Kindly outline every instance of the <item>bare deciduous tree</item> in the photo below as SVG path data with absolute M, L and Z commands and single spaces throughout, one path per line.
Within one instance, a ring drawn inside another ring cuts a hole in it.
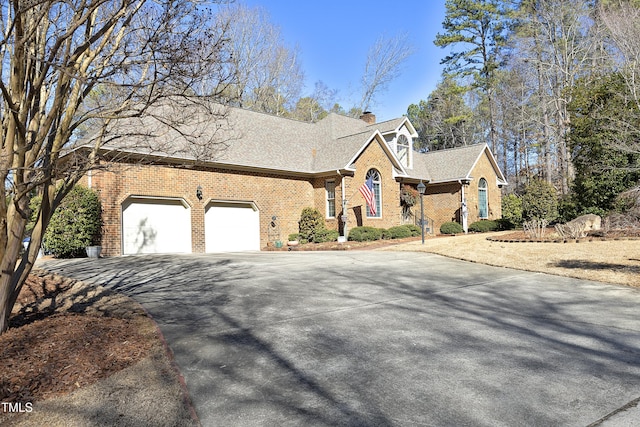
M 389 38 L 382 36 L 378 38 L 374 45 L 369 49 L 363 75 L 361 79 L 362 95 L 359 107 L 361 111 L 367 111 L 375 100 L 375 97 L 388 88 L 389 83 L 398 77 L 401 73 L 403 64 L 414 53 L 414 49 L 409 42 L 407 34 L 402 34 Z
M 291 108 L 301 92 L 304 76 L 300 65 L 298 48 L 291 49 L 284 44 L 279 28 L 271 23 L 268 13 L 263 8 L 251 8 L 241 5 L 233 5 L 222 9 L 218 15 L 216 27 L 223 30 L 229 22 L 229 28 L 225 31 L 229 41 L 225 47 L 232 58 L 230 73 L 235 74 L 236 80 L 232 88 L 232 95 L 237 101 L 238 106 L 278 115 L 282 115 L 286 108 Z
M 618 63 L 627 88 L 627 94 L 620 94 L 620 96 L 630 96 L 631 99 L 623 104 L 630 106 L 635 111 L 630 111 L 628 115 L 629 120 L 625 120 L 615 124 L 616 131 L 613 135 L 619 134 L 621 138 L 614 138 L 608 143 L 618 150 L 630 153 L 640 153 L 640 3 L 628 0 L 620 0 L 606 7 L 601 5 L 599 11 L 599 15 L 607 29 L 614 47 L 612 53 L 614 60 Z
M 38 254 L 43 234 L 54 211 L 64 197 L 89 169 L 96 167 L 103 144 L 118 142 L 114 129 L 122 119 L 159 120 L 165 127 L 187 136 L 189 129 L 179 115 L 175 124 L 165 109 L 176 101 L 188 106 L 197 101 L 203 87 L 217 88 L 207 94 L 214 97 L 223 92 L 227 77 L 224 73 L 223 38 L 220 32 L 206 30 L 209 16 L 196 2 L 185 0 L 124 0 L 78 1 L 48 0 L 33 2 L 2 0 L 0 4 L 0 81 L 2 134 L 0 160 L 0 174 L 5 184 L 0 191 L 6 203 L 0 203 L 0 333 L 8 328 L 10 312 Z M 42 197 L 28 249 L 21 255 L 22 241 L 30 214 L 29 202 L 35 194 Z M 214 142 L 210 140 L 193 149 L 195 155 L 210 153 L 207 145 Z M 119 138 L 120 147 L 127 144 L 127 138 Z M 84 148 L 75 150 L 82 139 Z

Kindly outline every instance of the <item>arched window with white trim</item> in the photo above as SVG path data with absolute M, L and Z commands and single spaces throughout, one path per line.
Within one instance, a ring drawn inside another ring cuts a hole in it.
M 486 179 L 480 178 L 478 185 L 478 211 L 479 209 L 478 215 L 480 219 L 488 219 L 488 188 Z
M 366 206 L 366 216 L 370 218 L 380 218 L 381 216 L 381 176 L 379 172 L 375 169 L 370 169 L 366 175 L 366 180 L 372 179 L 373 188 L 372 189 L 374 197 L 374 209 L 373 213 L 368 203 Z

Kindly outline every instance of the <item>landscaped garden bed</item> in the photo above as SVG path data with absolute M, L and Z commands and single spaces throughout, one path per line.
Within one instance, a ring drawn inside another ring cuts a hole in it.
M 554 227 L 549 227 L 543 238 L 531 238 L 522 230 L 512 232 L 507 234 L 495 235 L 486 238 L 490 241 L 512 243 L 562 243 L 598 241 L 615 240 L 640 240 L 640 230 L 636 229 L 623 230 L 599 231 L 589 233 L 586 237 L 578 238 L 569 238 L 560 236 L 556 233 Z

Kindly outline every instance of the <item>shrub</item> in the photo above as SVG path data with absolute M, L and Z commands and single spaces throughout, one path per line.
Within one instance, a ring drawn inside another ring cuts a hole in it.
M 404 226 L 404 227 L 408 228 L 411 234 L 411 237 L 414 237 L 421 236 L 421 230 L 419 226 L 413 224 L 409 224 Z
M 93 190 L 76 185 L 68 194 L 54 213 L 43 237 L 44 247 L 57 257 L 62 258 L 85 256 L 85 247 L 99 244 L 100 240 L 102 224 L 100 202 L 98 196 Z
M 348 240 L 355 241 L 373 241 L 378 240 L 382 238 L 382 229 L 366 226 L 352 228 L 349 234 Z
M 516 224 L 514 224 L 510 221 L 506 219 L 502 218 L 500 219 L 495 220 L 495 221 L 498 226 L 498 230 L 510 230 L 516 228 Z
M 324 218 L 320 212 L 317 209 L 308 207 L 303 209 L 299 223 L 299 241 L 316 242 L 316 235 L 324 230 L 325 230 L 325 223 Z
M 381 239 L 386 240 L 392 239 L 388 229 L 380 228 L 381 235 Z
M 295 241 L 299 240 L 299 234 L 297 233 L 293 233 L 288 235 L 288 241 Z
M 332 242 L 337 241 L 339 236 L 339 232 L 337 230 L 333 230 L 323 229 L 324 230 L 319 230 L 314 237 L 314 242 L 317 243 L 328 242 Z
M 455 222 L 447 222 L 443 224 L 442 224 L 440 228 L 440 233 L 443 234 L 456 234 L 461 233 L 464 231 L 462 227 L 459 223 Z
M 523 218 L 526 220 L 546 220 L 548 223 L 554 221 L 558 216 L 558 200 L 555 188 L 550 184 L 543 180 L 535 179 L 526 186 L 522 198 Z
M 574 197 L 571 195 L 567 195 L 559 200 L 558 207 L 558 221 L 564 223 L 568 222 L 579 216 L 578 207 Z
M 541 239 L 544 237 L 548 223 L 546 219 L 531 219 L 531 220 L 523 222 L 523 229 L 528 238 L 533 239 Z
M 482 233 L 484 232 L 495 231 L 499 229 L 499 223 L 495 221 L 491 220 L 480 220 L 482 221 L 477 221 L 469 225 L 468 230 L 474 232 L 478 232 Z
M 508 228 L 518 227 L 522 225 L 523 219 L 523 214 L 522 199 L 513 193 L 506 195 L 502 198 L 502 218 L 513 226 Z
M 389 228 L 387 231 L 390 239 L 398 239 L 405 238 L 413 236 L 411 230 L 408 226 L 404 225 L 400 225 L 402 226 L 397 226 Z

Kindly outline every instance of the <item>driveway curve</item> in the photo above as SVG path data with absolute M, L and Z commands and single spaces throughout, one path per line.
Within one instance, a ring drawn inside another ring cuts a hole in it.
M 123 292 L 141 303 L 157 321 L 174 353 L 203 426 L 469 426 L 562 425 L 570 426 L 639 424 L 637 405 L 640 394 L 640 290 L 636 289 L 469 263 L 426 253 L 349 251 L 321 252 L 135 256 L 94 260 L 49 260 L 39 265 L 45 269 Z

